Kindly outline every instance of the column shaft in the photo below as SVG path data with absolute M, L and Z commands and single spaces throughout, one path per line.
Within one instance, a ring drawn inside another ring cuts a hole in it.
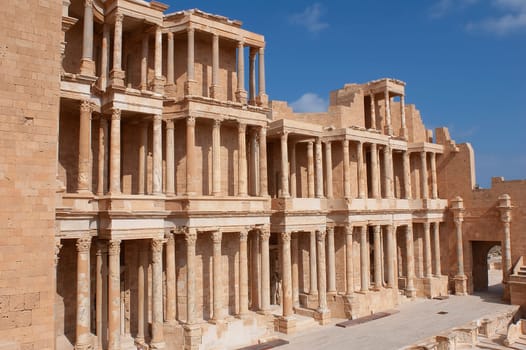
M 360 226 L 360 261 L 361 283 L 361 292 L 367 292 L 369 289 L 369 246 L 367 238 L 368 234 L 367 230 L 367 226 Z
M 142 41 L 141 72 L 141 90 L 148 90 L 148 66 L 149 44 L 149 34 L 145 32 Z
M 328 310 L 327 305 L 327 297 L 326 274 L 325 247 L 325 240 L 326 232 L 322 231 L 316 231 L 317 249 L 317 255 L 318 277 L 318 284 L 319 282 L 318 291 L 318 312 L 324 312 Z
M 158 195 L 162 194 L 162 115 L 154 115 L 153 120 L 153 174 L 152 178 L 153 184 L 153 194 Z
M 395 242 L 394 244 L 395 238 L 394 240 L 395 231 L 392 225 L 386 225 L 387 245 L 387 287 L 392 289 L 395 285 L 395 278 L 396 254 L 395 249 L 396 251 Z
M 414 248 L 413 233 L 412 224 L 408 224 L 406 227 L 406 252 L 407 264 L 406 262 L 407 268 L 407 281 L 406 290 L 409 295 L 413 294 L 415 289 L 414 286 L 415 271 L 414 252 Z
M 377 146 L 374 142 L 370 145 L 371 165 L 371 193 L 373 198 L 380 198 L 379 183 L 379 178 L 378 155 Z
M 176 279 L 175 256 L 175 242 L 173 234 L 169 234 L 167 238 L 166 245 L 166 321 L 170 323 L 175 323 L 176 319 Z
M 195 154 L 195 129 L 196 121 L 194 117 L 187 117 L 186 122 L 186 193 L 188 196 L 197 194 L 197 164 Z
M 216 99 L 220 96 L 217 96 L 219 88 L 219 37 L 215 32 L 212 36 L 212 84 L 210 88 L 210 96 Z
M 282 297 L 283 317 L 289 317 L 293 315 L 292 292 L 291 255 L 290 241 L 291 239 L 291 234 L 287 232 L 281 233 L 282 249 L 282 285 L 283 293 Z
M 308 142 L 307 147 L 307 155 L 308 163 L 307 167 L 308 185 L 308 197 L 310 198 L 314 198 L 315 196 L 315 188 L 314 161 L 314 157 L 313 142 Z
M 258 61 L 259 65 L 259 85 L 258 104 L 263 106 L 267 106 L 268 98 L 266 94 L 266 88 L 265 71 L 264 48 L 259 48 L 259 57 Z
M 237 57 L 237 89 L 236 93 L 237 101 L 245 105 L 247 101 L 247 94 L 245 88 L 245 78 L 244 65 L 245 61 L 244 54 L 244 44 L 243 40 L 238 42 Z
M 188 35 L 187 40 L 187 81 L 192 81 L 195 79 L 194 56 L 194 35 L 195 31 L 193 28 L 189 28 L 187 32 Z
M 163 247 L 164 241 L 161 239 L 154 239 L 151 241 L 152 259 L 152 331 L 151 348 L 156 349 L 163 348 L 164 341 L 163 328 L 163 280 L 162 265 Z
M 167 35 L 167 85 L 172 86 L 170 85 L 174 85 L 175 80 L 174 71 L 174 43 L 173 32 L 168 32 Z
M 456 245 L 457 250 L 458 270 L 457 275 L 459 276 L 463 276 L 465 275 L 464 270 L 463 247 L 463 241 L 462 224 L 462 220 L 460 219 L 455 219 L 456 238 L 457 242 L 457 247 Z
M 431 173 L 432 191 L 432 196 L 433 200 L 438 198 L 437 177 L 436 158 L 436 152 L 435 154 L 434 152 L 430 154 Z
M 270 308 L 270 272 L 269 249 L 269 243 L 270 233 L 267 228 L 261 231 L 261 308 L 263 312 L 268 312 Z
M 318 293 L 317 273 L 316 258 L 316 232 L 311 230 L 310 234 L 310 238 L 309 261 L 309 277 L 310 283 L 309 294 L 314 295 Z
M 148 126 L 146 122 L 142 122 L 140 125 L 139 144 L 139 149 L 138 172 L 138 193 L 143 195 L 146 191 L 146 173 L 147 155 L 148 133 Z
M 290 147 L 290 165 L 289 169 L 290 173 L 290 194 L 292 198 L 293 198 L 297 197 L 297 193 L 296 189 L 297 185 L 296 176 L 296 144 L 292 143 Z
M 195 228 L 189 228 L 185 234 L 185 238 L 187 246 L 187 252 L 186 250 L 187 260 L 186 283 L 187 305 L 186 304 L 187 310 L 186 309 L 187 317 L 187 325 L 195 324 L 197 316 L 196 313 L 196 296 L 194 292 L 196 287 L 195 274 L 196 274 L 195 263 L 196 247 L 197 233 Z
M 108 64 L 109 56 L 109 50 L 108 46 L 110 41 L 110 28 L 108 23 L 103 23 L 103 31 L 101 45 L 101 58 L 99 83 L 99 87 L 102 91 L 106 91 L 109 68 Z
M 175 147 L 174 120 L 170 119 L 166 121 L 166 194 L 169 196 L 175 196 Z
M 394 180 L 393 182 L 394 175 L 392 155 L 392 151 L 390 145 L 387 145 L 384 149 L 384 162 L 385 172 L 384 170 L 385 175 L 384 180 L 385 178 L 385 194 L 387 198 L 394 198 Z
M 247 196 L 248 187 L 247 184 L 247 169 L 246 136 L 246 124 L 240 123 L 238 126 L 238 165 L 239 169 L 238 170 L 239 174 L 238 185 L 239 186 L 238 191 L 238 196 Z
M 239 300 L 239 315 L 242 316 L 246 315 L 248 312 L 248 306 L 249 302 L 248 297 L 248 258 L 247 249 L 248 231 L 244 230 L 240 232 L 239 261 Z
M 122 33 L 123 15 L 119 13 L 116 13 L 115 18 L 114 36 L 113 57 L 113 71 L 121 71 L 122 69 L 121 63 L 122 53 Z
M 406 115 L 405 117 L 405 99 L 404 95 L 401 95 L 400 98 L 400 106 L 401 112 L 400 110 L 401 120 L 401 127 L 400 136 L 404 137 L 402 138 L 407 138 Z
M 106 191 L 105 180 L 106 182 L 108 170 L 107 167 L 107 153 L 106 149 L 108 145 L 108 122 L 106 118 L 101 115 L 99 119 L 99 128 L 98 157 L 98 182 L 97 195 L 102 196 Z
M 424 263 L 425 261 L 424 271 L 425 269 L 425 277 L 430 278 L 432 277 L 432 264 L 431 249 L 430 228 L 430 223 L 426 222 L 424 224 L 423 222 L 424 234 L 424 242 L 425 258 Z
M 80 113 L 79 142 L 78 178 L 77 192 L 87 192 L 90 188 L 90 168 L 91 140 L 91 115 L 92 111 L 90 102 L 86 100 L 81 102 Z
M 104 335 L 103 334 L 105 326 L 104 318 L 106 314 L 105 311 L 104 301 L 107 301 L 107 283 L 104 281 L 107 276 L 107 248 L 99 241 L 97 242 L 96 261 L 96 298 L 95 296 L 96 304 L 96 326 L 97 344 L 100 349 L 102 349 L 103 339 Z
M 215 196 L 221 195 L 221 155 L 220 157 L 221 149 L 220 141 L 221 135 L 220 137 L 221 120 L 214 120 L 212 132 L 212 154 L 213 162 L 212 166 L 213 170 L 212 194 Z
M 120 326 L 121 314 L 120 281 L 120 240 L 110 240 L 108 249 L 109 255 L 109 270 L 108 293 L 108 341 L 108 350 L 120 350 L 121 324 Z
M 121 135 L 120 131 L 121 117 L 121 111 L 118 109 L 113 109 L 112 114 L 111 126 L 110 147 L 110 190 L 111 194 L 121 194 L 120 175 L 120 158 L 120 141 Z
M 381 256 L 382 246 L 381 227 L 378 225 L 373 226 L 374 236 L 374 284 L 376 289 L 380 289 L 383 285 L 382 270 L 382 254 Z
M 411 192 L 411 180 L 410 159 L 410 155 L 409 151 L 404 151 L 403 158 L 403 163 L 404 185 L 404 198 L 409 199 L 413 198 L 412 197 Z
M 298 238 L 297 234 L 291 234 L 291 244 L 292 276 L 292 302 L 294 307 L 299 307 L 299 276 L 298 253 Z
M 85 0 L 84 3 L 83 33 L 81 68 L 81 74 L 90 75 L 94 75 L 93 50 L 93 0 Z
M 87 235 L 77 239 L 76 243 L 77 253 L 77 274 L 76 317 L 76 336 L 75 349 L 89 349 L 91 345 L 90 323 L 91 319 L 90 314 L 91 309 L 90 304 L 90 256 L 91 236 Z
M 262 126 L 259 130 L 259 162 L 260 172 L 259 176 L 260 182 L 260 196 L 268 196 L 267 172 L 267 161 L 266 132 L 266 128 Z
M 350 198 L 351 196 L 350 169 L 349 146 L 349 141 L 347 140 L 343 140 L 342 142 L 343 154 L 343 169 L 344 191 L 344 197 L 346 198 Z
M 386 114 L 385 127 L 385 132 L 388 136 L 393 134 L 393 132 L 391 124 L 391 117 L 390 100 L 389 93 L 388 89 L 386 89 L 384 94 Z
M 353 227 L 347 223 L 344 228 L 345 232 L 345 236 L 346 254 L 345 259 L 346 257 L 346 297 L 352 297 L 354 290 L 354 285 L 353 262 Z
M 221 252 L 222 232 L 219 230 L 212 232 L 213 252 L 213 320 L 217 322 L 218 321 L 223 319 L 222 308 L 223 308 L 222 303 L 223 296 L 222 293 L 222 285 L 221 281 L 222 279 L 221 256 Z
M 319 137 L 316 141 L 315 150 L 315 155 L 316 177 L 316 197 L 318 198 L 322 198 L 324 197 L 323 188 L 323 176 L 322 153 L 322 145 L 321 140 Z
M 336 273 L 335 258 L 334 227 L 327 227 L 327 241 L 328 263 L 328 282 L 327 291 L 330 293 L 337 293 L 336 286 Z
M 421 198 L 423 199 L 427 199 L 428 197 L 428 179 L 427 164 L 427 160 L 426 153 L 427 152 L 423 151 L 420 153 L 421 161 Z
M 370 96 L 370 100 L 371 118 L 371 128 L 373 129 L 377 129 L 376 124 L 376 108 L 374 94 L 371 90 Z
M 283 132 L 281 136 L 281 177 L 282 197 L 285 198 L 289 197 L 289 170 L 287 141 L 288 132 Z
M 435 276 L 440 278 L 441 274 L 441 259 L 440 244 L 439 227 L 440 223 L 436 221 L 433 225 L 433 231 L 434 249 L 435 261 L 434 259 L 435 267 Z
M 138 281 L 137 292 L 138 301 L 137 316 L 137 325 L 138 329 L 137 331 L 136 342 L 140 344 L 144 344 L 146 338 L 145 333 L 149 332 L 145 329 L 146 319 L 145 305 L 148 303 L 148 293 L 147 282 L 148 278 L 147 274 L 148 268 L 148 252 L 142 244 L 139 248 L 139 256 L 138 273 L 137 277 Z
M 326 173 L 326 194 L 327 198 L 333 198 L 333 193 L 332 172 L 332 150 L 331 143 L 332 142 L 328 141 L 325 144 L 325 151 Z
M 249 51 L 249 104 L 255 104 L 256 96 L 256 78 L 255 65 L 256 53 L 256 49 L 251 47 Z
M 366 170 L 364 162 L 363 147 L 363 143 L 358 141 L 357 146 L 357 167 L 358 189 L 358 198 L 362 199 L 367 197 L 366 174 Z
M 164 86 L 163 87 L 162 66 L 162 31 L 161 26 L 157 26 L 155 33 L 155 62 L 154 73 L 155 77 L 154 82 L 154 91 L 162 95 Z

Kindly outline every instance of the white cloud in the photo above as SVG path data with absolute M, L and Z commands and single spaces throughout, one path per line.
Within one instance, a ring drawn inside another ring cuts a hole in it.
M 301 13 L 297 13 L 290 16 L 290 22 L 296 25 L 304 27 L 311 33 L 317 33 L 327 28 L 329 25 L 328 23 L 322 20 L 322 16 L 324 15 L 326 11 L 322 4 L 318 3 L 314 3 L 314 4 L 307 6 Z
M 433 4 L 429 9 L 429 13 L 432 18 L 440 18 L 452 11 L 460 10 L 465 8 L 478 2 L 478 0 L 439 0 Z
M 526 29 L 526 0 L 492 0 L 492 5 L 504 13 L 500 16 L 490 17 L 477 22 L 470 22 L 466 25 L 468 30 L 481 30 L 499 35 L 503 35 L 523 29 Z
M 328 108 L 328 101 L 322 98 L 314 93 L 305 93 L 298 99 L 290 104 L 294 111 L 299 113 L 318 112 L 326 112 Z

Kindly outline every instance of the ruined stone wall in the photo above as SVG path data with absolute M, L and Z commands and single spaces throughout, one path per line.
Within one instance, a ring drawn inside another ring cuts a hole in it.
M 0 118 L 2 122 L 0 129 L 0 192 L 4 201 L 0 208 L 0 298 L 0 345 L 5 349 L 53 349 L 54 328 L 54 229 L 54 210 L 57 168 L 57 144 L 59 91 L 61 24 L 61 1 L 26 1 L 6 0 L 0 8 L 0 60 Z

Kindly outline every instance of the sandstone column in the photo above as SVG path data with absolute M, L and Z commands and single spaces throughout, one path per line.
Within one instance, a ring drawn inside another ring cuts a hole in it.
M 281 182 L 282 192 L 281 197 L 285 198 L 289 198 L 289 174 L 288 153 L 287 142 L 288 132 L 284 131 L 281 135 Z
M 84 7 L 83 30 L 82 53 L 82 57 L 80 67 L 80 72 L 82 75 L 95 76 L 95 64 L 93 60 L 93 0 L 84 0 Z
M 382 269 L 382 254 L 381 256 L 382 246 L 381 228 L 378 224 L 373 226 L 374 238 L 374 281 L 375 289 L 379 290 L 383 286 Z
M 350 198 L 351 196 L 350 170 L 349 145 L 349 141 L 347 140 L 343 140 L 342 142 L 343 154 L 343 169 L 344 191 L 344 198 Z
M 421 163 L 421 198 L 424 199 L 428 199 L 428 181 L 427 164 L 427 160 L 426 153 L 427 152 L 423 151 L 420 153 Z
M 308 163 L 307 167 L 308 185 L 308 197 L 310 198 L 314 198 L 315 196 L 315 182 L 314 177 L 315 179 L 314 170 L 314 159 L 313 142 L 309 141 L 307 145 L 307 155 Z
M 451 200 L 450 208 L 453 213 L 456 232 L 457 250 L 457 256 L 458 268 L 457 275 L 454 277 L 455 281 L 455 295 L 467 295 L 467 278 L 464 271 L 463 241 L 462 225 L 464 213 L 463 200 L 461 197 L 458 196 Z
M 220 136 L 221 120 L 213 120 L 212 139 L 212 154 L 213 162 L 212 166 L 213 170 L 212 193 L 215 196 L 221 196 L 221 160 L 220 153 L 221 149 L 220 142 Z
M 436 158 L 436 153 L 432 152 L 433 153 L 430 153 L 431 172 L 432 188 L 432 196 L 433 200 L 438 198 L 437 177 Z
M 431 278 L 432 276 L 432 268 L 431 247 L 430 228 L 430 224 L 429 222 L 425 222 L 423 223 L 424 233 L 424 242 L 425 258 L 424 263 L 425 277 L 427 278 Z
M 362 199 L 367 198 L 366 177 L 363 150 L 363 144 L 360 140 L 357 144 L 357 167 L 358 189 L 358 198 Z
M 146 337 L 145 334 L 145 329 L 147 333 L 148 332 L 145 327 L 146 312 L 145 307 L 148 301 L 148 291 L 147 284 L 148 278 L 147 274 L 148 268 L 148 252 L 142 244 L 139 248 L 139 264 L 138 262 L 137 291 L 138 304 L 137 311 L 137 329 L 136 343 L 144 345 Z
M 195 28 L 188 28 L 187 31 L 187 79 L 185 83 L 185 95 L 193 95 L 197 93 L 197 82 L 195 79 L 195 74 L 194 51 L 194 44 Z
M 161 26 L 157 26 L 155 33 L 155 57 L 154 76 L 155 74 L 154 83 L 154 89 L 153 89 L 155 93 L 162 94 L 164 90 L 163 84 L 162 67 L 162 30 Z
M 166 313 L 166 320 L 168 323 L 175 324 L 176 318 L 176 279 L 175 256 L 175 242 L 173 234 L 169 233 L 166 237 Z
M 196 121 L 194 117 L 190 116 L 186 118 L 186 195 L 188 196 L 197 195 L 197 173 L 197 164 L 195 154 L 195 129 Z
M 91 348 L 90 317 L 90 313 L 91 309 L 90 304 L 90 255 L 91 237 L 87 234 L 76 240 L 77 254 L 77 273 L 76 304 L 76 336 L 75 349 L 82 350 L 86 350 Z
M 511 232 L 510 228 L 512 217 L 511 218 L 512 211 L 511 198 L 508 194 L 504 194 L 499 197 L 499 204 L 497 208 L 500 212 L 500 219 L 503 225 L 503 254 L 502 258 L 503 266 L 503 275 L 504 293 L 503 300 L 510 300 L 510 293 L 508 281 L 510 275 L 512 271 L 511 244 Z
M 370 99 L 371 117 L 371 128 L 373 129 L 377 129 L 376 124 L 376 113 L 374 93 L 371 90 L 370 95 Z
M 140 122 L 139 145 L 139 149 L 138 172 L 138 194 L 144 194 L 146 190 L 146 171 L 147 155 L 148 133 L 148 126 L 147 122 Z
M 141 64 L 141 90 L 145 91 L 148 90 L 148 66 L 149 44 L 149 34 L 150 33 L 146 32 L 143 35 L 142 41 Z
M 174 196 L 175 194 L 175 144 L 174 123 L 174 119 L 167 119 L 166 122 L 166 194 L 169 196 Z
M 317 255 L 318 277 L 318 284 L 319 282 L 318 291 L 318 312 L 321 316 L 322 320 L 326 318 L 325 314 L 329 312 L 327 305 L 327 295 L 326 276 L 326 272 L 325 265 L 326 267 L 325 254 L 325 240 L 326 232 L 322 230 L 316 231 L 317 245 Z
M 293 199 L 297 197 L 296 189 L 297 185 L 296 178 L 296 144 L 292 141 L 290 148 L 290 164 L 289 168 L 290 176 L 290 195 Z
M 247 196 L 247 168 L 246 145 L 246 124 L 239 123 L 238 128 L 238 170 L 239 174 L 238 179 L 238 185 L 239 187 L 238 192 L 238 196 L 243 197 Z
M 266 107 L 268 102 L 268 97 L 266 94 L 265 70 L 264 52 L 264 48 L 262 47 L 260 48 L 259 49 L 259 57 L 258 61 L 259 65 L 259 84 L 258 105 L 260 105 Z
M 238 41 L 237 58 L 237 83 L 236 98 L 237 102 L 244 104 L 248 103 L 247 102 L 247 93 L 245 89 L 244 60 L 245 62 L 244 53 L 244 41 Z
M 441 274 L 441 259 L 440 244 L 439 227 L 440 223 L 436 221 L 433 225 L 433 231 L 434 249 L 435 261 L 434 259 L 435 265 L 435 276 L 440 278 Z
M 291 234 L 288 232 L 281 233 L 282 249 L 282 288 L 283 292 L 282 299 L 282 314 L 284 318 L 290 317 L 293 313 L 292 294 L 292 286 L 291 263 L 291 247 L 290 249 Z
M 350 224 L 346 224 L 344 228 L 345 232 L 346 256 L 346 294 L 347 298 L 352 298 L 354 290 L 353 262 L 353 228 Z
M 387 288 L 395 288 L 395 281 L 396 275 L 395 277 L 396 256 L 395 251 L 396 249 L 394 236 L 396 231 L 394 230 L 393 225 L 386 225 L 387 245 Z
M 162 260 L 164 239 L 152 239 L 151 243 L 152 257 L 152 327 L 151 325 L 152 333 L 152 337 L 150 347 L 152 349 L 161 349 L 165 347 L 163 331 L 163 285 Z
M 361 292 L 366 293 L 369 289 L 369 246 L 367 238 L 368 233 L 367 230 L 367 226 L 360 226 L 360 261 L 361 283 Z
M 111 84 L 121 87 L 124 87 L 124 73 L 122 70 L 121 60 L 122 58 L 122 31 L 123 21 L 124 15 L 118 12 L 115 15 L 114 37 L 113 54 L 113 68 L 111 72 Z
M 167 89 L 170 93 L 174 91 L 175 80 L 174 71 L 174 41 L 173 32 L 168 32 L 167 35 L 167 72 L 166 85 Z
M 251 243 L 251 266 L 250 273 L 251 277 L 250 290 L 250 304 L 251 308 L 261 310 L 261 286 L 262 284 L 260 276 L 261 276 L 261 263 L 260 240 L 260 234 L 254 234 Z
M 113 195 L 121 193 L 120 174 L 121 169 L 120 162 L 121 157 L 120 154 L 121 150 L 120 144 L 121 132 L 120 134 L 121 122 L 121 113 L 120 109 L 113 109 L 112 112 L 110 143 L 110 193 Z
M 103 23 L 103 31 L 101 45 L 101 58 L 100 71 L 101 71 L 99 79 L 99 87 L 102 91 L 106 91 L 109 68 L 108 64 L 109 56 L 109 50 L 108 46 L 110 41 L 110 27 L 108 23 Z
M 213 321 L 216 322 L 223 320 L 222 309 L 222 285 L 221 281 L 223 272 L 221 268 L 221 251 L 222 233 L 220 230 L 212 231 L 213 253 Z
M 162 194 L 162 115 L 154 115 L 153 120 L 153 174 L 152 178 L 153 184 L 153 194 L 158 195 Z
M 212 84 L 210 87 L 210 97 L 215 99 L 219 99 L 219 91 L 220 87 L 219 82 L 219 37 L 215 32 L 212 35 Z
M 371 187 L 372 191 L 371 192 L 373 198 L 380 198 L 381 196 L 379 189 L 379 178 L 378 155 L 377 146 L 374 142 L 370 145 L 371 163 L 371 183 L 372 181 Z
M 91 116 L 92 110 L 90 102 L 86 100 L 81 102 L 80 111 L 79 143 L 78 175 L 77 192 L 81 193 L 85 193 L 89 192 L 90 186 L 90 172 L 91 136 Z
M 239 252 L 239 312 L 239 316 L 242 317 L 246 316 L 248 313 L 248 306 L 249 302 L 248 297 L 248 263 L 247 250 L 248 232 L 246 229 L 242 229 L 239 234 L 240 243 Z
M 292 302 L 294 307 L 299 307 L 299 277 L 298 254 L 298 238 L 297 234 L 291 233 L 291 249 L 292 271 Z
M 121 308 L 120 287 L 120 245 L 121 241 L 113 239 L 109 241 L 108 251 L 109 253 L 109 270 L 108 293 L 108 341 L 108 350 L 120 350 L 120 338 L 121 334 L 120 329 L 121 328 L 120 321 L 121 313 L 120 306 Z
M 415 270 L 414 254 L 414 250 L 413 231 L 411 223 L 406 226 L 406 243 L 407 273 L 406 296 L 412 298 L 416 297 L 416 290 L 414 286 Z
M 99 119 L 99 126 L 98 159 L 98 182 L 97 195 L 102 196 L 106 191 L 105 181 L 106 181 L 108 172 L 107 165 L 107 153 L 106 149 L 108 144 L 108 121 L 102 114 Z
M 392 150 L 389 144 L 385 146 L 383 154 L 384 154 L 385 180 L 385 192 L 386 198 L 390 199 L 394 198 L 394 174 L 392 154 Z
M 327 241 L 328 263 L 328 285 L 327 291 L 330 293 L 337 293 L 336 286 L 336 276 L 335 255 L 334 232 L 334 227 L 327 227 Z
M 256 79 L 255 66 L 256 52 L 256 48 L 250 47 L 249 54 L 249 104 L 254 105 L 256 102 L 256 96 L 255 92 L 256 90 Z
M 406 199 L 410 199 L 412 198 L 411 191 L 411 180 L 410 159 L 410 155 L 409 151 L 404 151 L 403 156 L 403 163 L 404 185 L 404 198 Z
M 265 313 L 269 311 L 270 307 L 270 273 L 269 250 L 269 244 L 270 232 L 268 228 L 261 229 L 261 310 Z
M 316 197 L 318 198 L 322 198 L 324 197 L 323 188 L 323 177 L 322 154 L 322 146 L 321 139 L 317 137 L 316 141 L 315 150 L 315 155 L 316 177 Z
M 99 349 L 102 349 L 103 338 L 106 333 L 106 324 L 105 317 L 107 317 L 107 266 L 107 257 L 108 253 L 107 248 L 101 241 L 97 241 L 96 262 L 96 328 L 97 342 Z
M 309 264 L 310 270 L 309 277 L 310 283 L 309 294 L 314 295 L 318 294 L 317 272 L 316 259 L 316 231 L 310 231 L 310 239 L 309 260 Z
M 259 130 L 259 162 L 260 172 L 259 176 L 260 182 L 260 197 L 268 196 L 267 172 L 267 168 L 266 135 L 266 129 L 263 125 Z
M 402 95 L 400 97 L 400 105 L 401 125 L 400 136 L 402 136 L 405 140 L 407 137 L 406 117 L 405 115 L 405 97 L 406 96 Z
M 384 95 L 385 103 L 386 117 L 385 124 L 386 122 L 385 129 L 385 133 L 388 135 L 393 135 L 393 132 L 391 124 L 391 118 L 390 99 L 389 92 L 387 88 L 386 89 Z
M 327 198 L 332 198 L 333 196 L 332 170 L 332 154 L 331 143 L 332 142 L 328 141 L 325 144 L 325 151 L 326 173 L 326 194 Z
M 197 232 L 195 228 L 188 228 L 185 234 L 185 238 L 187 246 L 187 264 L 186 279 L 187 309 L 187 324 L 191 325 L 196 323 L 196 294 L 195 296 L 196 280 L 195 282 L 196 274 L 195 262 L 196 248 Z

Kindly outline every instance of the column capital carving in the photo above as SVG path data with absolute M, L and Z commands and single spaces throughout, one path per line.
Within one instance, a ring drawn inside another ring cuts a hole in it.
M 248 230 L 244 229 L 239 232 L 239 237 L 241 242 L 247 242 L 248 238 Z
M 322 141 L 321 138 L 317 137 L 319 138 L 316 138 L 316 142 L 315 140 L 317 147 L 319 144 L 320 146 Z
M 54 258 L 55 266 L 57 266 L 59 261 L 59 255 L 61 250 L 63 246 L 61 243 L 61 239 L 59 238 L 55 238 L 55 243 Z
M 238 126 L 238 133 L 245 133 L 246 131 L 246 126 L 248 126 L 244 123 L 239 123 Z
M 91 113 L 93 109 L 91 102 L 88 100 L 82 100 L 80 106 L 80 111 L 83 112 Z
M 197 231 L 196 233 L 193 229 L 192 231 L 188 230 L 188 231 L 184 233 L 186 242 L 188 246 L 195 246 L 197 238 Z
M 169 40 L 173 40 L 173 32 L 169 31 L 168 33 L 167 31 L 167 39 Z
M 119 109 L 114 108 L 113 110 L 112 108 L 112 114 L 111 119 L 114 120 L 120 120 L 121 118 L 121 110 Z
M 87 235 L 77 238 L 76 245 L 77 252 L 82 253 L 89 252 L 91 245 L 91 236 Z
M 84 6 L 87 7 L 92 7 L 93 3 L 93 0 L 84 0 Z
M 222 240 L 222 231 L 220 230 L 215 230 L 217 231 L 213 231 L 211 236 L 214 244 L 220 244 Z
M 166 129 L 172 130 L 173 128 L 174 130 L 174 120 L 172 119 L 166 119 L 165 121 L 166 125 Z
M 195 117 L 191 116 L 188 116 L 186 119 L 187 126 L 191 126 L 194 127 L 196 123 L 196 121 Z
M 327 234 L 329 234 L 333 235 L 334 233 L 334 227 L 327 227 L 326 230 Z
M 169 234 L 165 234 L 165 241 L 167 245 L 167 246 L 171 246 L 175 244 L 175 238 L 173 234 L 171 233 L 167 233 Z
M 424 222 L 423 225 L 424 229 L 426 230 L 430 230 L 430 222 Z
M 291 233 L 289 232 L 282 232 L 281 234 L 281 238 L 284 243 L 289 243 L 291 239 Z
M 115 24 L 120 24 L 121 26 L 124 18 L 124 15 L 122 13 L 118 12 L 115 15 Z
M 267 130 L 265 126 L 260 126 L 260 130 L 259 128 L 260 138 L 261 136 L 261 135 L 265 135 L 266 137 Z
M 163 247 L 165 240 L 163 239 L 152 239 L 151 241 L 152 257 L 152 261 L 155 263 L 160 263 L 162 258 L 162 253 Z
M 346 235 L 348 235 L 352 236 L 353 234 L 353 226 L 350 224 L 346 224 L 344 227 L 344 231 Z
M 220 128 L 221 124 L 222 121 L 219 119 L 214 119 L 213 122 L 213 127 L 216 128 Z
M 245 43 L 243 38 L 239 39 L 238 42 L 237 40 L 238 48 L 243 49 L 244 47 L 244 45 Z
M 110 256 L 120 255 L 120 248 L 121 240 L 115 239 L 111 239 L 113 240 L 108 241 L 108 251 Z
M 194 34 L 195 30 L 193 27 L 188 27 L 187 29 L 187 33 L 190 34 Z
M 260 229 L 260 236 L 263 241 L 268 241 L 270 237 L 270 230 L 266 229 Z
M 317 241 L 322 242 L 324 242 L 326 235 L 326 231 L 322 230 L 316 230 L 316 237 Z
M 153 115 L 153 120 L 156 121 L 162 121 L 162 115 L 156 114 Z
M 264 51 L 265 51 L 264 47 L 260 47 L 258 50 L 259 55 L 264 55 Z

